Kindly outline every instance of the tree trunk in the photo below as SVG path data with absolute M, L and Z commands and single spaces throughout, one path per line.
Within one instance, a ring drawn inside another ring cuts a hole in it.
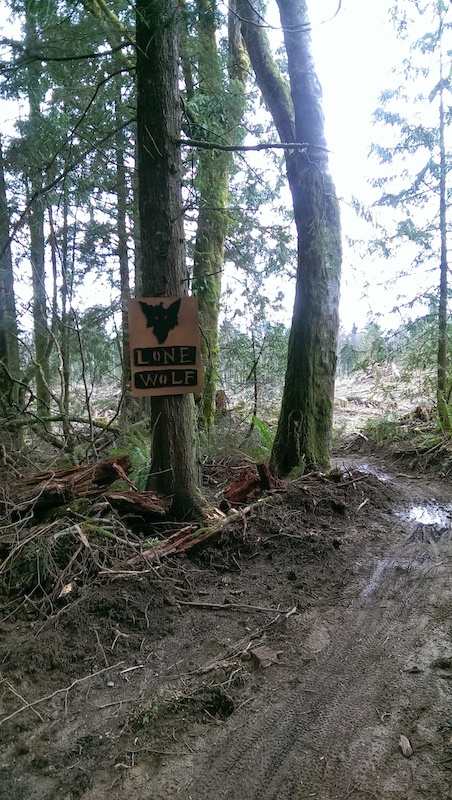
M 33 202 L 29 212 L 30 254 L 32 273 L 33 302 L 32 306 L 36 377 L 36 405 L 38 415 L 47 416 L 50 409 L 50 401 L 49 332 L 47 318 L 47 307 L 45 277 L 44 199 L 41 194 L 42 184 L 42 175 L 39 167 L 34 162 L 34 146 L 38 143 L 40 123 L 40 100 L 42 91 L 39 82 L 40 68 L 38 62 L 32 61 L 27 69 L 27 92 L 29 104 L 29 150 L 31 162 L 28 167 L 28 193 Z M 27 52 L 34 52 L 37 39 L 34 1 L 26 0 L 25 9 L 25 45 Z M 39 150 L 35 153 L 39 156 Z
M 446 186 L 447 170 L 447 161 L 445 139 L 445 121 L 442 59 L 440 55 L 440 86 L 439 97 L 440 101 L 439 116 L 440 177 L 440 274 L 438 320 L 437 378 L 437 411 L 440 424 L 443 431 L 450 432 L 451 424 L 447 402 L 447 316 L 448 282 L 447 237 L 447 190 Z M 441 49 L 442 27 L 442 19 L 440 14 L 439 40 Z
M 70 266 L 69 259 L 68 220 L 69 207 L 67 182 L 65 180 L 63 190 L 63 224 L 61 254 L 61 271 L 62 275 L 61 292 L 61 327 L 60 342 L 62 357 L 63 385 L 63 399 L 64 411 L 66 418 L 69 416 L 70 402 L 70 341 L 71 329 L 70 304 L 72 297 L 73 267 Z M 69 429 L 64 433 L 69 442 L 70 434 Z
M 338 311 L 341 263 L 341 241 L 339 212 L 334 185 L 329 173 L 320 88 L 312 58 L 306 2 L 302 0 L 278 0 L 288 62 L 290 89 L 273 60 L 266 35 L 250 2 L 243 0 L 239 5 L 243 34 L 260 89 L 276 125 L 281 141 L 302 143 L 306 146 L 286 151 L 286 170 L 291 191 L 298 239 L 298 257 L 295 300 L 289 345 L 286 376 L 280 415 L 270 463 L 271 472 L 280 476 L 305 466 L 329 467 L 330 459 L 330 444 L 332 424 L 337 342 L 339 323 Z
M 48 208 L 48 215 L 50 231 L 49 241 L 50 245 L 54 286 L 54 293 L 58 291 L 57 267 L 58 255 L 60 253 L 61 265 L 61 285 L 60 289 L 61 303 L 61 316 L 57 317 L 57 296 L 54 296 L 53 311 L 55 323 L 54 332 L 59 359 L 59 367 L 61 387 L 60 398 L 55 397 L 62 417 L 62 424 L 65 446 L 65 450 L 69 453 L 73 453 L 74 441 L 69 420 L 70 407 L 70 318 L 68 304 L 68 194 L 66 181 L 63 187 L 63 197 L 62 206 L 63 220 L 61 242 L 59 246 L 56 228 L 51 204 Z
M 18 382 L 20 374 L 20 363 L 17 320 L 14 287 L 13 266 L 9 235 L 9 215 L 7 201 L 2 142 L 0 137 L 0 279 L 0 407 L 1 413 L 7 415 L 17 413 L 20 406 L 20 386 Z
M 193 289 L 198 299 L 202 335 L 201 348 L 204 372 L 204 389 L 199 406 L 199 428 L 207 432 L 211 431 L 214 422 L 215 408 L 215 394 L 218 375 L 218 324 L 225 239 L 227 229 L 228 180 L 231 160 L 230 154 L 216 151 L 201 150 L 198 155 L 199 160 L 196 183 L 200 193 L 196 241 L 194 254 Z M 215 117 L 215 99 L 219 98 L 223 90 L 222 81 L 222 71 L 217 50 L 215 8 L 211 0 L 197 0 L 199 57 L 198 64 L 198 92 L 206 98 L 211 108 L 209 130 L 217 131 L 218 123 Z M 209 138 L 215 138 L 212 131 Z
M 128 301 L 131 297 L 129 263 L 129 235 L 127 229 L 128 190 L 125 157 L 127 144 L 123 129 L 123 116 L 121 98 L 121 86 L 119 81 L 115 88 L 116 148 L 116 214 L 117 236 L 118 241 L 117 252 L 119 264 L 121 315 L 121 351 L 122 373 L 121 391 L 122 395 L 121 418 L 121 426 L 126 426 L 128 421 L 132 421 L 133 411 L 138 406 L 130 394 L 131 382 L 131 375 L 129 343 Z
M 198 298 L 202 334 L 201 349 L 204 371 L 204 390 L 199 406 L 199 427 L 208 433 L 213 426 L 215 414 L 215 398 L 218 376 L 218 328 L 224 251 L 228 225 L 228 187 L 232 158 L 230 153 L 211 150 L 201 150 L 198 155 L 198 167 L 196 184 L 200 194 L 197 231 L 194 255 L 193 289 Z M 246 82 L 246 72 L 243 68 L 244 49 L 241 39 L 237 16 L 231 12 L 229 20 L 229 103 L 219 101 L 225 92 L 223 71 L 216 39 L 217 28 L 215 2 L 211 0 L 196 0 L 198 19 L 197 38 L 198 54 L 198 93 L 207 99 L 208 121 L 201 119 L 201 124 L 208 124 L 208 141 L 214 141 L 218 136 L 221 143 L 232 140 L 236 144 L 240 139 L 239 127 L 244 109 L 244 93 Z
M 178 80 L 177 19 L 178 0 L 138 0 L 136 7 L 137 69 L 137 143 L 141 244 L 143 264 L 142 287 L 145 296 L 182 295 L 186 293 L 186 279 L 182 200 L 181 193 L 181 163 L 179 147 L 172 142 L 180 137 L 180 102 Z M 198 512 L 200 505 L 200 474 L 196 459 L 194 407 L 193 397 L 189 395 L 152 398 L 151 408 L 152 432 L 152 454 L 148 488 L 154 488 L 160 493 L 173 496 L 173 514 L 186 516 Z

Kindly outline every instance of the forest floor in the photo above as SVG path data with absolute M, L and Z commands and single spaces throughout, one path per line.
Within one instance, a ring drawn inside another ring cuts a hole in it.
M 337 467 L 329 476 L 311 474 L 288 483 L 211 539 L 187 553 L 119 576 L 87 574 L 79 587 L 44 612 L 36 597 L 0 595 L 0 800 L 168 800 L 309 800 L 452 800 L 452 495 L 449 483 L 431 461 L 427 473 L 408 451 L 377 457 L 350 447 L 335 459 Z M 214 497 L 236 472 L 230 464 L 211 464 L 206 470 L 206 488 Z M 367 440 L 359 435 L 353 441 L 365 449 Z M 350 418 L 350 399 L 342 407 Z

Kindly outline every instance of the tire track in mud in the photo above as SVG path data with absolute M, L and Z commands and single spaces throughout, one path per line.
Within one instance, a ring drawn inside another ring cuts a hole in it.
M 201 764 L 197 774 L 181 796 L 185 800 L 239 800 L 306 800 L 310 797 L 320 800 L 344 799 L 366 776 L 371 782 L 378 755 L 369 752 L 362 764 L 356 757 L 356 746 L 360 737 L 366 737 L 379 722 L 376 709 L 378 694 L 387 683 L 397 684 L 403 666 L 394 659 L 391 650 L 391 638 L 401 636 L 406 642 L 403 652 L 416 645 L 417 627 L 405 623 L 413 622 L 413 604 L 422 591 L 421 587 L 429 582 L 435 563 L 426 545 L 405 542 L 389 549 L 387 558 L 378 560 L 369 581 L 347 608 L 340 608 L 336 615 L 336 631 L 329 625 L 330 642 L 314 664 L 304 668 L 299 687 L 257 720 L 250 715 L 247 729 L 220 735 L 213 752 L 208 753 L 208 763 Z M 447 574 L 436 579 L 446 582 Z M 437 558 L 441 543 L 433 554 Z M 323 785 L 329 787 L 324 795 Z

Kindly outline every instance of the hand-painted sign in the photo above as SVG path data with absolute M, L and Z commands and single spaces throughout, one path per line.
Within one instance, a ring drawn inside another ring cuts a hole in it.
M 199 338 L 199 328 L 197 298 L 192 297 L 161 297 L 157 298 L 135 298 L 129 301 L 129 326 L 132 380 L 132 396 L 169 395 L 202 391 L 202 377 Z

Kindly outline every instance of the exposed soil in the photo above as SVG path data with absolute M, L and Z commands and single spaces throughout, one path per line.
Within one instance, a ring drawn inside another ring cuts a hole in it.
M 37 612 L 32 600 L 0 597 L 0 800 L 118 800 L 215 799 L 322 800 L 452 800 L 452 765 L 452 509 L 449 483 L 401 473 L 399 467 L 350 457 L 332 477 L 314 476 L 299 479 L 219 535 L 186 555 L 164 561 L 153 571 L 116 579 L 94 576 L 44 614 Z

